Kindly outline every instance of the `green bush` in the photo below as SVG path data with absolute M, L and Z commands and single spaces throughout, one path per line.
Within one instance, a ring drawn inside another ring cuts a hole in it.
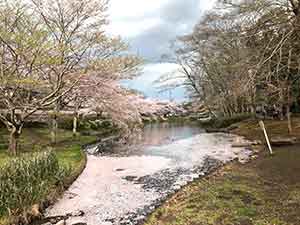
M 115 128 L 116 130 L 116 126 L 113 123 L 112 121 L 108 120 L 81 120 L 79 124 L 79 129 L 82 130 L 113 130 Z
M 72 130 L 73 128 L 73 116 L 67 115 L 60 115 L 58 118 L 58 124 L 59 128 L 67 130 Z
M 45 199 L 53 186 L 60 185 L 62 180 L 67 174 L 66 170 L 60 167 L 56 155 L 52 152 L 45 152 L 41 153 L 37 153 L 13 159 L 3 166 L 0 167 L 0 217 L 9 212 L 13 214 L 17 214 L 24 211 L 31 206 L 40 202 L 40 200 Z
M 253 114 L 236 114 L 230 117 L 222 117 L 214 118 L 207 122 L 202 122 L 201 125 L 205 127 L 222 128 L 226 128 L 233 124 L 237 123 L 242 121 L 253 117 Z
M 99 120 L 95 118 L 96 119 L 84 118 L 79 118 L 78 123 L 78 130 L 95 130 L 112 129 L 114 126 L 113 122 L 111 120 L 107 120 L 103 119 Z M 60 115 L 58 118 L 58 124 L 59 128 L 67 130 L 72 130 L 73 128 L 73 117 L 68 115 Z

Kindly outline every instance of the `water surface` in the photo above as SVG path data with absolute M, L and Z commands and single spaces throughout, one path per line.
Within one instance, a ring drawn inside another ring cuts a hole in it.
M 225 163 L 235 159 L 242 161 L 247 160 L 252 151 L 241 148 L 231 148 L 232 142 L 236 142 L 240 137 L 229 134 L 215 133 L 211 134 L 205 133 L 203 129 L 193 125 L 179 124 L 166 124 L 149 125 L 145 127 L 141 140 L 131 147 L 124 151 L 120 149 L 120 155 L 116 154 L 101 156 L 95 156 L 89 155 L 88 160 L 87 167 L 79 178 L 70 188 L 59 202 L 47 211 L 48 216 L 59 216 L 73 213 L 80 210 L 84 212 L 84 216 L 78 217 L 70 217 L 68 222 L 79 220 L 90 225 L 106 225 L 129 224 L 137 224 L 145 218 L 162 200 L 194 179 L 203 176 Z M 114 152 L 119 152 L 116 148 Z

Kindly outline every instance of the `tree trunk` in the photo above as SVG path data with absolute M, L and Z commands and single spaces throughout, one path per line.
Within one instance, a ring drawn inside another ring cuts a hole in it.
M 254 118 L 256 118 L 257 114 L 256 116 L 256 108 L 257 104 L 256 99 L 257 90 L 256 85 L 254 80 L 253 79 L 251 99 L 251 104 L 250 108 L 251 107 L 250 111 Z
M 73 136 L 76 137 L 77 136 L 77 132 L 78 120 L 78 115 L 76 112 L 73 118 Z
M 250 106 L 250 110 L 249 110 L 251 115 L 253 115 L 251 116 L 255 118 L 256 116 L 256 108 L 252 103 Z
M 51 135 L 51 142 L 52 144 L 56 144 L 57 142 L 57 131 L 58 125 L 56 111 L 55 114 L 52 119 Z
M 79 110 L 80 106 L 79 105 L 81 104 L 76 104 L 75 106 L 73 120 L 73 137 L 76 137 L 77 135 L 78 120 L 79 118 Z
M 279 108 L 280 112 L 280 120 L 283 121 L 284 119 L 284 105 L 282 104 L 280 104 L 280 110 Z
M 59 105 L 60 103 L 58 99 L 57 102 L 55 104 L 54 110 L 51 127 L 51 142 L 52 144 L 56 144 L 57 142 L 57 137 L 58 121 Z
M 292 125 L 291 116 L 290 107 L 291 103 L 290 88 L 290 84 L 288 87 L 288 103 L 286 107 L 286 111 L 288 124 L 288 129 L 290 135 L 292 132 Z
M 293 130 L 292 129 L 292 124 L 291 117 L 290 106 L 287 106 L 287 114 L 288 128 L 289 134 L 291 134 Z
M 8 151 L 10 155 L 16 156 L 18 153 L 19 147 L 18 143 L 19 145 L 19 139 L 21 132 L 22 127 L 20 125 L 19 127 L 13 126 L 10 131 L 9 147 Z
M 283 121 L 285 118 L 284 109 L 285 111 L 285 103 L 284 90 L 282 87 L 279 92 L 279 116 L 281 121 Z

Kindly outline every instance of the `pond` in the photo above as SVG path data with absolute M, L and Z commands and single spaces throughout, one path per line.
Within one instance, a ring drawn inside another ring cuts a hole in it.
M 213 171 L 226 163 L 236 159 L 242 162 L 246 161 L 251 154 L 251 150 L 243 148 L 232 148 L 232 142 L 240 142 L 242 138 L 234 135 L 221 133 L 207 133 L 202 129 L 192 124 L 152 124 L 145 127 L 140 141 L 126 150 L 120 149 L 117 155 L 118 148 L 110 155 L 100 156 L 88 155 L 87 167 L 77 180 L 57 203 L 47 210 L 47 217 L 68 216 L 67 224 L 85 223 L 89 225 L 96 225 L 139 224 L 145 220 L 147 216 L 167 198 L 188 183 Z

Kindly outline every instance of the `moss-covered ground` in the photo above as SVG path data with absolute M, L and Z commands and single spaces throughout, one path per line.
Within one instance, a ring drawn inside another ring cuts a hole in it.
M 300 224 L 300 144 L 274 148 L 275 156 L 269 156 L 267 149 L 263 146 L 258 147 L 258 159 L 252 161 L 245 165 L 237 163 L 233 163 L 205 178 L 192 183 L 176 194 L 154 213 L 145 224 L 148 225 L 296 225 Z M 250 120 L 239 124 L 239 128 L 233 132 L 246 136 L 250 139 L 263 140 L 263 135 L 258 125 L 258 121 Z M 266 126 L 268 130 L 270 137 L 284 137 L 291 136 L 287 132 L 287 125 L 286 121 L 266 121 Z M 295 117 L 293 122 L 294 128 L 293 136 L 300 137 L 300 119 Z

